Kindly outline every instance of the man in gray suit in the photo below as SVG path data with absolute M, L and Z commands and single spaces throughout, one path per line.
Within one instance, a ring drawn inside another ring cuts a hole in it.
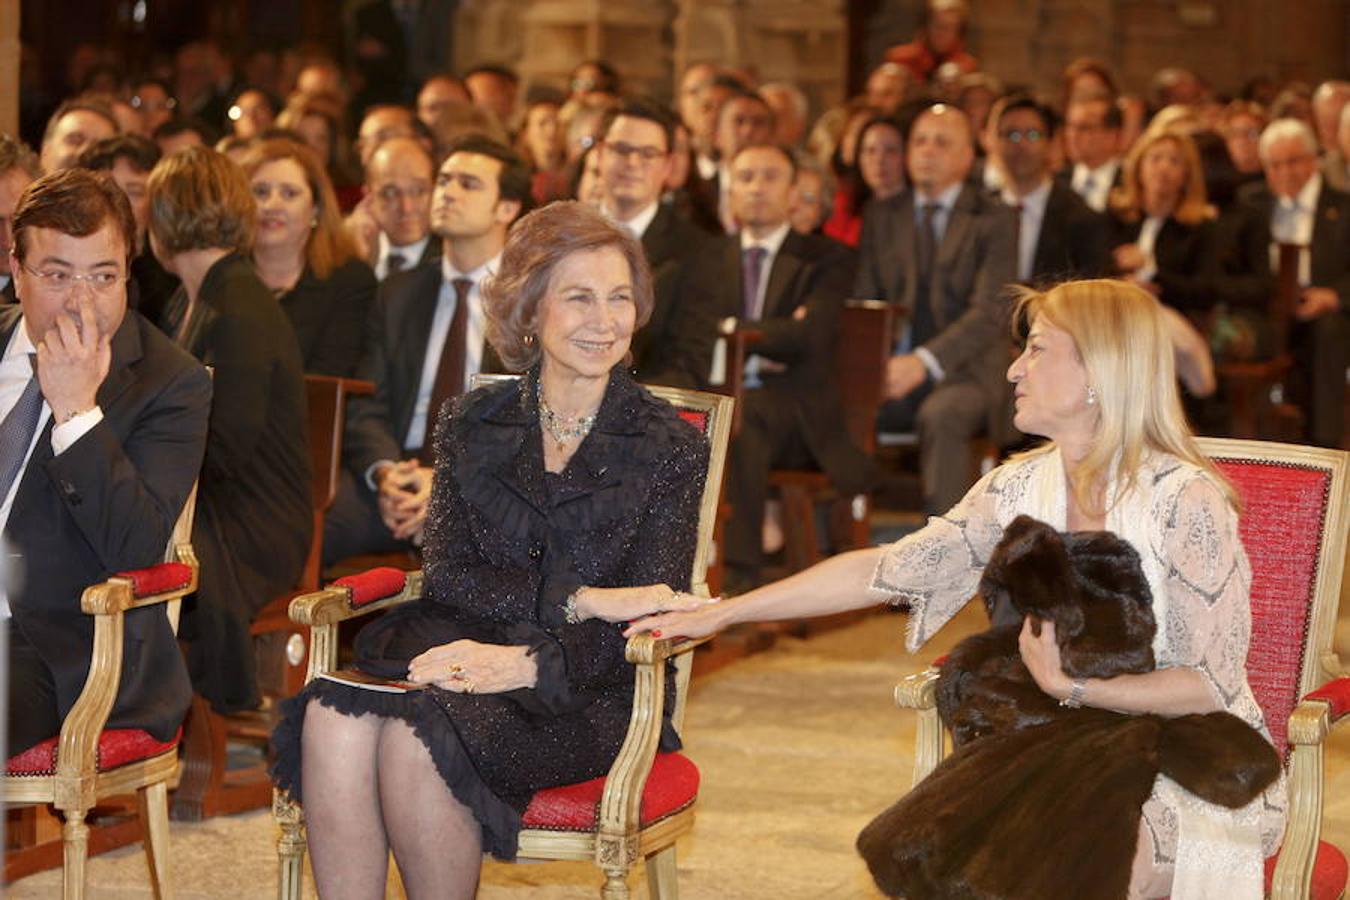
M 855 296 L 900 304 L 909 312 L 889 364 L 886 389 L 889 399 L 881 411 L 879 426 L 883 431 L 918 431 L 926 511 L 934 514 L 946 511 L 959 500 L 970 485 L 969 441 L 985 429 L 998 443 L 1010 438 L 1004 372 L 1009 362 L 1008 299 L 1004 286 L 1015 280 L 1017 223 L 1012 211 L 966 180 L 974 160 L 973 132 L 967 116 L 957 108 L 940 104 L 921 112 L 910 131 L 907 156 L 911 187 L 870 211 L 864 223 Z

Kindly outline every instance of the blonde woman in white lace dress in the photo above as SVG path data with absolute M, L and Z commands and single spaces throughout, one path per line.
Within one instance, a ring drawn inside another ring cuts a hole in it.
M 1269 735 L 1244 674 L 1250 627 L 1250 569 L 1238 535 L 1235 492 L 1198 450 L 1182 414 L 1166 322 L 1154 297 L 1137 287 L 1121 281 L 1083 281 L 1023 296 L 1017 309 L 1031 324 L 1027 347 L 1007 371 L 1016 395 L 1015 423 L 1022 431 L 1050 439 L 1043 446 L 1015 457 L 980 480 L 954 508 L 893 545 L 841 554 L 795 576 L 694 613 L 658 615 L 635 623 L 631 629 L 698 637 L 740 622 L 802 618 L 904 600 L 911 608 L 906 647 L 913 653 L 971 599 L 985 564 L 1008 523 L 1025 512 L 1063 530 L 1110 530 L 1130 541 L 1138 549 L 1154 599 L 1156 672 L 1074 682 L 1062 671 L 1052 625 L 1037 638 L 1023 628 L 1021 657 L 1043 691 L 1061 700 L 1076 692 L 1084 704 L 1123 712 L 1178 715 L 1226 710 Z M 1284 824 L 1285 792 L 1283 778 L 1245 809 L 1233 811 L 1201 802 L 1161 776 L 1144 807 L 1129 896 L 1244 900 L 1262 897 L 1262 860 L 1278 847 Z

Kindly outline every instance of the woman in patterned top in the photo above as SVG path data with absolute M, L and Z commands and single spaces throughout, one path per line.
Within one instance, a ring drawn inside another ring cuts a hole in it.
M 1125 538 L 1139 551 L 1154 600 L 1156 670 L 1148 674 L 1073 681 L 1062 670 L 1052 627 L 1043 627 L 1039 638 L 1024 626 L 1021 643 L 1022 660 L 1046 694 L 1120 712 L 1177 715 L 1226 710 L 1268 735 L 1244 673 L 1250 630 L 1250 569 L 1239 538 L 1236 494 L 1199 450 L 1181 412 L 1167 327 L 1157 301 L 1143 289 L 1121 281 L 1069 282 L 1043 293 L 1025 292 L 1017 314 L 1031 324 L 1026 347 L 1007 373 L 1015 387 L 1017 428 L 1049 440 L 986 474 L 952 510 L 892 545 L 845 553 L 774 584 L 696 612 L 653 616 L 630 627 L 670 635 L 700 636 L 739 622 L 799 618 L 861 608 L 884 601 L 909 603 L 907 647 L 912 653 L 967 603 L 1003 530 L 1018 514 L 1029 514 L 1065 531 L 1109 530 Z M 1283 779 L 1243 810 L 1226 810 L 1197 800 L 1161 778 L 1144 806 L 1131 884 L 1131 897 L 1185 896 L 1188 890 L 1223 884 L 1228 895 L 1260 897 L 1262 858 L 1278 847 L 1284 823 Z

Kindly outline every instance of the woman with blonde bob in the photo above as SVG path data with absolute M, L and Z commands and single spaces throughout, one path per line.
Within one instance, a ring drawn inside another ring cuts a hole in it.
M 484 286 L 489 340 L 506 365 L 527 372 L 518 380 L 481 388 L 444 407 L 435 428 L 436 465 L 425 537 L 425 595 L 366 627 L 356 639 L 357 665 L 370 675 L 409 680 L 423 689 L 388 694 L 317 680 L 289 704 L 275 736 L 277 783 L 298 800 L 302 781 L 307 827 L 318 891 L 325 898 L 383 897 L 388 854 L 393 849 L 409 897 L 466 898 L 474 896 L 483 852 L 513 858 L 523 811 L 537 789 L 593 779 L 610 768 L 625 733 L 632 705 L 633 673 L 617 623 L 665 609 L 692 609 L 704 601 L 687 594 L 709 449 L 702 435 L 633 381 L 624 366 L 633 332 L 651 315 L 652 284 L 640 245 L 598 213 L 569 201 L 553 204 L 521 218 L 507 238 L 497 275 Z M 679 739 L 667 725 L 662 746 L 677 747 Z
M 1190 315 L 1207 311 L 1216 300 L 1210 262 L 1215 258 L 1216 212 L 1207 200 L 1203 168 L 1193 139 L 1180 130 L 1150 129 L 1135 143 L 1124 164 L 1122 183 L 1111 195 L 1109 204 L 1114 262 L 1117 272 L 1150 291 L 1167 305 Z
M 1158 668 L 1149 674 L 1074 680 L 1063 672 L 1052 625 L 1043 624 L 1039 637 L 1024 623 L 1020 644 L 1022 659 L 1042 690 L 1054 698 L 1127 713 L 1172 716 L 1226 710 L 1268 735 L 1246 677 L 1250 571 L 1239 537 L 1235 493 L 1198 449 L 1182 415 L 1167 324 L 1156 299 L 1138 287 L 1115 279 L 1065 283 L 1045 292 L 1023 291 L 1016 314 L 1031 325 L 1025 349 L 1007 370 L 1016 398 L 1015 424 L 1025 433 L 1047 437 L 1047 442 L 1006 462 L 983 477 L 952 510 L 894 544 L 841 554 L 795 576 L 698 611 L 649 617 L 628 630 L 700 637 L 739 622 L 802 618 L 903 601 L 910 607 L 906 646 L 913 653 L 970 601 L 991 553 L 1014 518 L 1026 513 L 1062 531 L 1111 530 L 1138 549 L 1151 592 L 1158 629 L 1153 645 Z M 1283 826 L 1284 789 L 1282 781 L 1239 812 L 1210 806 L 1161 781 L 1144 804 L 1131 882 L 1131 897 L 1161 897 L 1204 878 L 1237 891 L 1242 877 L 1251 876 L 1259 897 L 1262 858 L 1277 849 Z M 1194 822 L 1196 816 L 1223 836 L 1224 854 L 1214 856 L 1181 835 L 1180 822 Z M 1225 871 L 1206 868 L 1222 858 Z

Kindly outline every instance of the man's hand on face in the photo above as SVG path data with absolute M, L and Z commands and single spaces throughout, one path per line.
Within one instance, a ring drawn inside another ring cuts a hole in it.
M 85 291 L 78 300 L 75 312 L 56 316 L 53 327 L 42 336 L 37 345 L 37 373 L 41 390 L 58 424 L 95 407 L 97 392 L 110 369 L 111 355 L 111 336 L 100 333 L 91 296 Z

